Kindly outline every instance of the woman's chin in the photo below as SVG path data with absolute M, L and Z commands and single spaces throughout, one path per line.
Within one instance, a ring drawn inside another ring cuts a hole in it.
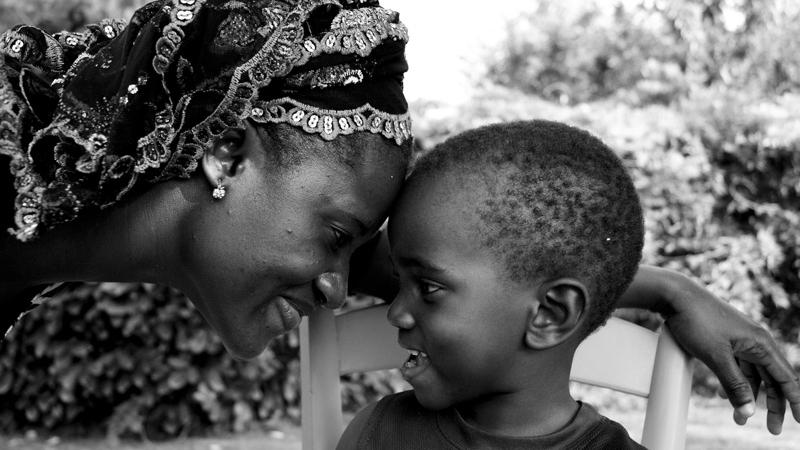
M 300 322 L 300 314 L 284 300 L 278 298 L 264 303 L 255 308 L 238 307 L 229 303 L 225 304 L 228 309 L 207 307 L 223 303 L 206 301 L 194 303 L 200 313 L 215 332 L 220 338 L 228 353 L 235 358 L 243 360 L 252 360 L 261 355 L 270 343 L 298 326 Z
M 229 343 L 223 338 L 223 344 L 228 353 L 233 357 L 240 360 L 250 361 L 258 358 L 262 354 L 274 337 L 262 343 L 240 343 L 242 342 Z
M 220 333 L 222 342 L 228 353 L 236 359 L 245 360 L 252 360 L 258 358 L 265 350 L 272 341 L 285 333 L 286 331 L 261 328 L 250 333 L 242 333 L 243 329 L 237 330 L 233 333 Z

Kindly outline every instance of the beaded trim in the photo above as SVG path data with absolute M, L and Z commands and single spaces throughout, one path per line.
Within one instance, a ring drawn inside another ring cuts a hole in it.
M 21 61 L 32 62 L 38 66 L 46 65 L 50 70 L 61 71 L 63 64 L 63 58 L 61 52 L 48 51 L 43 55 L 39 54 L 39 47 L 32 37 L 20 32 L 13 30 L 9 30 L 0 35 L 0 54 L 4 54 Z M 55 41 L 52 37 L 46 36 L 45 39 Z
M 317 134 L 325 140 L 332 140 L 341 135 L 347 135 L 359 131 L 368 131 L 392 139 L 399 145 L 411 138 L 411 122 L 409 114 L 398 115 L 385 113 L 374 108 L 369 103 L 353 110 L 335 110 L 323 109 L 303 104 L 288 97 L 265 102 L 256 102 L 250 113 L 250 118 L 259 123 L 287 123 L 300 128 L 309 133 Z
M 156 73 L 160 75 L 164 75 L 172 63 L 175 53 L 180 46 L 185 36 L 185 34 L 182 28 L 191 23 L 196 17 L 199 10 L 204 2 L 196 0 L 172 0 L 172 6 L 165 4 L 164 9 L 170 11 L 170 21 L 162 30 L 162 36 L 156 41 L 156 50 L 157 54 L 154 58 L 153 63 L 153 67 Z

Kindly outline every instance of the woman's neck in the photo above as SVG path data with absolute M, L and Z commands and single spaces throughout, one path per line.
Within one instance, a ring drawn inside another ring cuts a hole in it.
M 23 243 L 8 235 L 0 237 L 0 254 L 4 255 L 0 260 L 0 299 L 32 286 L 63 281 L 91 281 L 148 282 L 171 284 L 168 269 L 175 261 L 175 242 L 170 238 L 174 233 L 174 224 L 181 213 L 181 202 L 172 201 L 181 196 L 173 183 L 160 183 L 132 201 L 87 216 L 47 231 L 32 241 Z

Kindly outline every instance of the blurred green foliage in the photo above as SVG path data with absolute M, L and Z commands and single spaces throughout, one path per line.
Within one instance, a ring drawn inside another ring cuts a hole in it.
M 633 174 L 646 211 L 645 262 L 674 268 L 693 276 L 780 337 L 795 366 L 800 365 L 800 236 L 800 94 L 799 4 L 786 0 L 700 0 L 631 2 L 611 10 L 584 1 L 579 8 L 551 0 L 536 2 L 536 10 L 510 26 L 507 40 L 488 62 L 484 88 L 461 105 L 415 104 L 412 112 L 419 145 L 426 149 L 454 132 L 496 121 L 537 118 L 559 120 L 591 130 L 616 149 Z M 299 381 L 296 333 L 279 340 L 254 363 L 232 359 L 187 300 L 174 290 L 148 285 L 106 283 L 75 285 L 26 317 L 0 347 L 0 432 L 41 428 L 152 438 L 242 429 L 278 418 L 299 418 Z M 75 28 L 104 16 L 128 17 L 139 1 L 73 2 L 60 0 L 0 1 L 0 27 L 33 22 L 54 30 Z M 378 395 L 401 388 L 396 375 L 380 373 L 348 377 L 343 396 L 349 409 L 354 409 Z M 697 389 L 710 390 L 716 380 L 700 369 L 696 378 Z
M 800 4 L 787 0 L 704 0 L 619 2 L 614 9 L 605 2 L 584 2 L 541 0 L 533 3 L 531 11 L 509 26 L 505 46 L 492 55 L 488 77 L 496 82 L 550 99 L 570 104 L 610 97 L 636 104 L 657 102 L 670 103 L 679 99 L 695 88 L 721 85 L 730 89 L 745 89 L 765 95 L 781 94 L 797 88 L 800 82 L 800 42 L 796 38 L 800 30 Z
M 175 291 L 151 285 L 105 283 L 101 284 L 78 284 L 57 294 L 47 305 L 34 311 L 14 329 L 0 348 L 0 401 L 5 407 L 0 410 L 0 429 L 7 431 L 38 425 L 52 430 L 69 424 L 76 432 L 102 426 L 112 435 L 132 434 L 151 439 L 204 430 L 241 430 L 255 420 L 267 420 L 279 413 L 297 417 L 297 336 L 293 334 L 277 342 L 255 362 L 243 362 L 229 357 L 220 341 L 186 299 Z

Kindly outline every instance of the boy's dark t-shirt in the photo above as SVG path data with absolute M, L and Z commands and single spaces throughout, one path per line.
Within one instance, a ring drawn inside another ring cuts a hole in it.
M 474 428 L 463 420 L 454 408 L 437 411 L 427 410 L 419 405 L 411 390 L 385 397 L 377 404 L 357 441 L 357 450 L 379 450 L 495 449 L 641 449 L 645 448 L 631 439 L 625 429 L 619 424 L 601 415 L 591 406 L 581 403 L 579 411 L 571 422 L 559 431 L 540 437 L 523 438 L 491 435 Z

